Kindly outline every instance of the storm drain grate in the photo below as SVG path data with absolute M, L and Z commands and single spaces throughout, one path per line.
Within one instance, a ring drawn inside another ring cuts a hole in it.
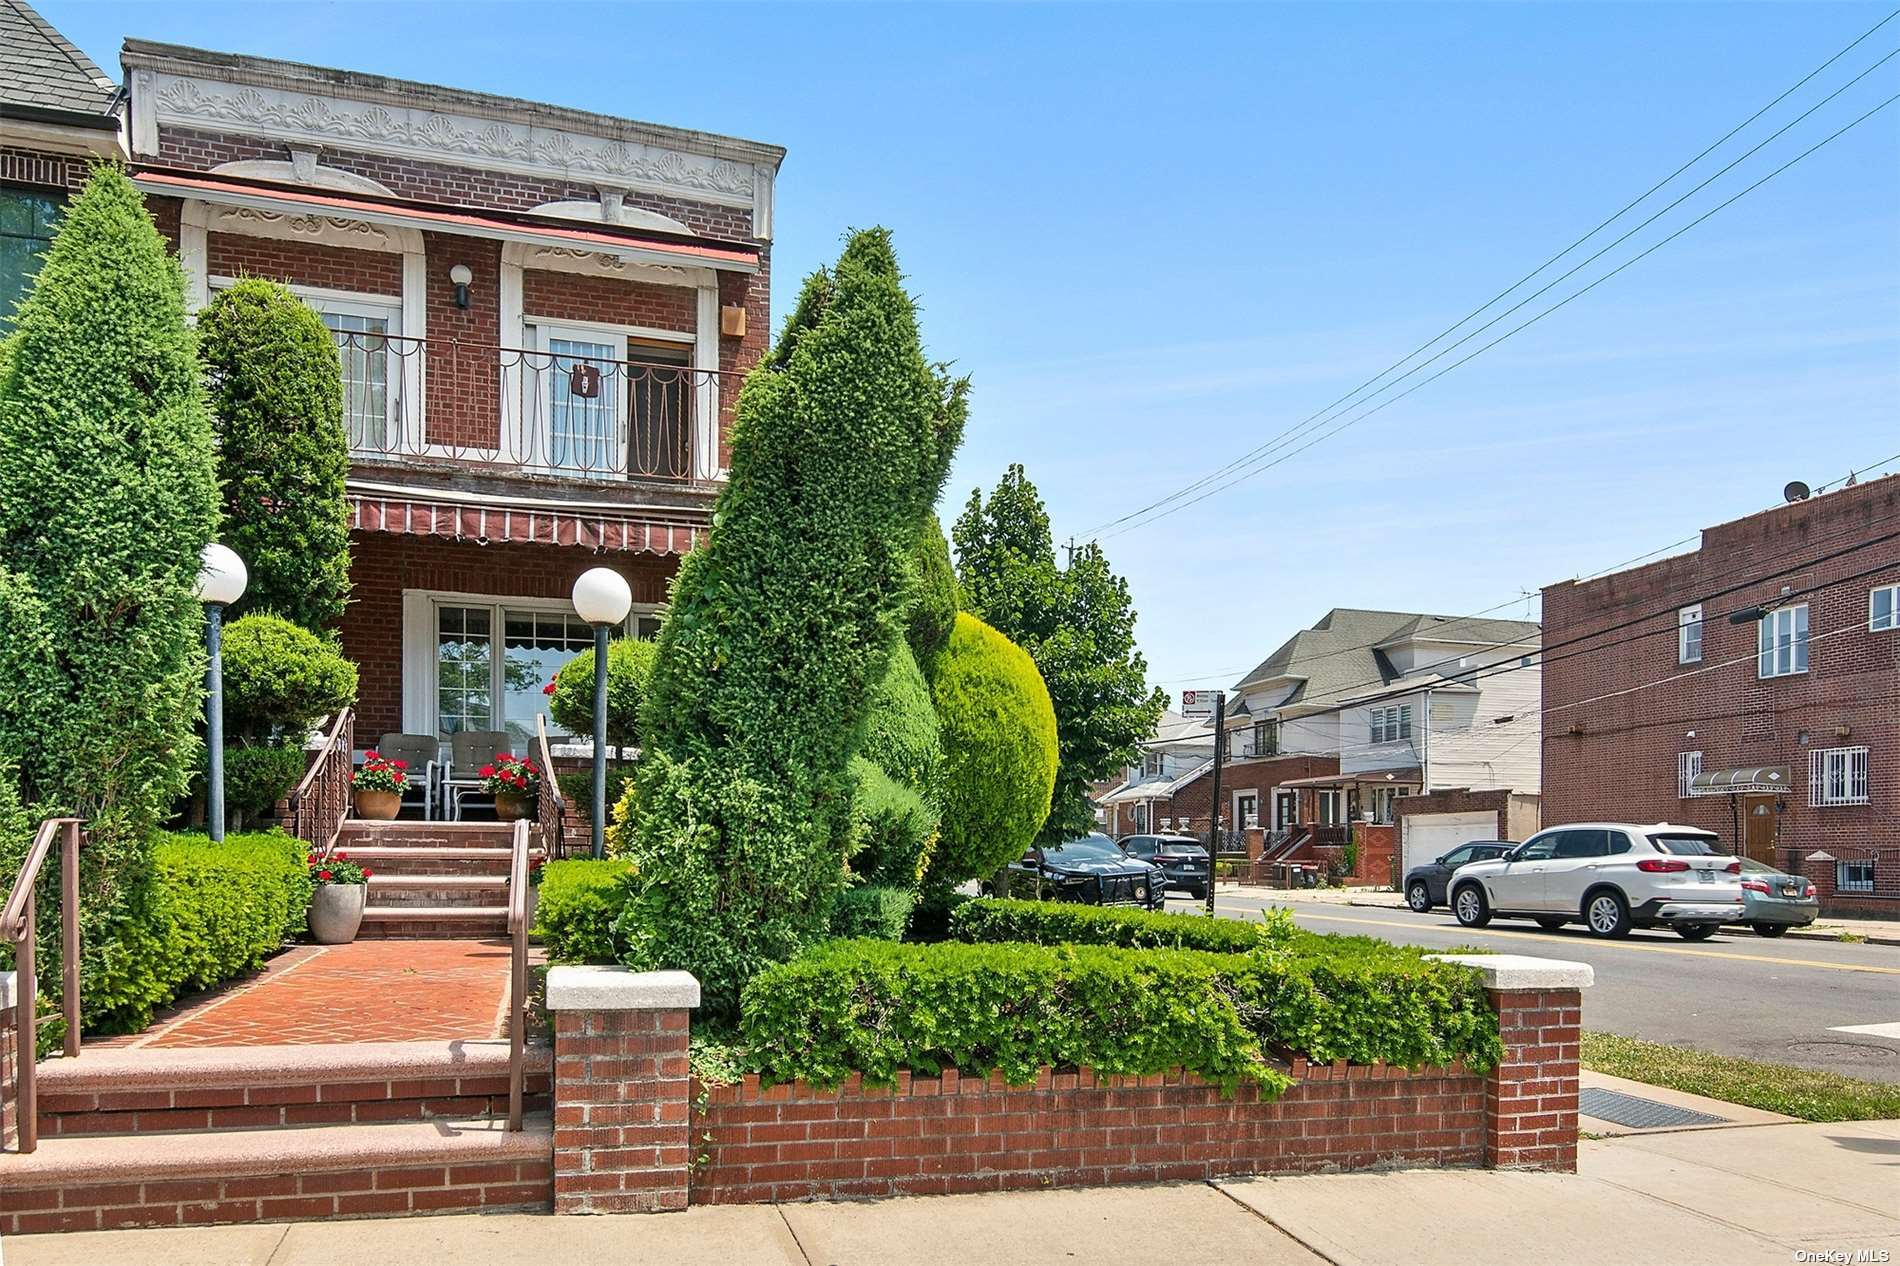
M 1723 1123 L 1726 1118 L 1686 1109 L 1604 1088 L 1588 1087 L 1579 1091 L 1579 1110 L 1581 1114 L 1630 1128 L 1650 1128 Z

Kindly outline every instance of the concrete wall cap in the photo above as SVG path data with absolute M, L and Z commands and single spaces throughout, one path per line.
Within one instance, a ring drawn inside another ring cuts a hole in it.
M 1497 955 L 1428 955 L 1428 959 L 1478 968 L 1482 975 L 1486 988 L 1501 990 L 1552 990 L 1589 988 L 1594 982 L 1594 969 L 1587 963 L 1516 955 L 1501 954 Z
M 690 1009 L 699 1006 L 701 995 L 700 983 L 692 974 L 682 971 L 637 972 L 621 966 L 570 965 L 551 967 L 547 977 L 547 1006 L 551 1011 L 600 1010 Z
M 16 972 L 12 971 L 0 972 L 0 1009 L 9 1010 L 15 1007 L 17 998 L 16 989 Z

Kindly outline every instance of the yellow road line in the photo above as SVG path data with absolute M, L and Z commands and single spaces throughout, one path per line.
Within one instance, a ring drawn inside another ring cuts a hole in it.
M 1722 960 L 1755 962 L 1796 967 L 1879 974 L 1900 975 L 1900 967 L 1812 961 L 1743 953 L 1693 949 L 1686 945 L 1650 944 L 1625 941 L 1592 939 L 1588 943 L 1591 947 L 1697 956 Z M 1302 908 L 1281 905 L 1302 918 L 1339 923 L 1397 928 L 1415 932 L 1425 930 L 1445 932 L 1451 930 L 1438 928 L 1421 929 L 1417 924 L 1390 920 L 1317 914 Z M 1469 929 L 1458 925 L 1455 934 L 1466 937 L 1498 937 L 1513 941 L 1540 940 L 1570 945 L 1579 945 L 1577 938 L 1540 932 Z M 1258 913 L 1260 908 L 1218 905 L 1216 909 L 1234 913 Z

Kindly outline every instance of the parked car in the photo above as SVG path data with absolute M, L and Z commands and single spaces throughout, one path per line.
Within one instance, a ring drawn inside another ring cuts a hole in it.
M 1414 867 L 1406 873 L 1403 888 L 1408 905 L 1415 912 L 1424 913 L 1447 901 L 1447 887 L 1454 871 L 1472 862 L 1500 858 L 1519 846 L 1517 841 L 1472 841 L 1456 847 L 1430 862 Z
M 1453 873 L 1449 904 L 1461 925 L 1481 928 L 1494 917 L 1526 917 L 1550 931 L 1579 919 L 1597 937 L 1621 937 L 1635 927 L 1672 926 L 1687 940 L 1705 940 L 1723 924 L 1743 921 L 1744 907 L 1740 860 L 1718 851 L 1719 837 L 1709 831 L 1668 824 L 1580 823 L 1543 830 L 1502 858 L 1472 863 Z
M 1193 837 L 1179 835 L 1128 835 L 1119 840 L 1119 847 L 1127 856 L 1147 862 L 1162 870 L 1166 878 L 1164 886 L 1167 890 L 1182 890 L 1198 900 L 1206 896 L 1209 870 L 1209 857 L 1205 848 Z
M 1011 896 L 1100 904 L 1134 905 L 1156 910 L 1164 906 L 1166 877 L 1159 868 L 1127 855 L 1106 835 L 1094 833 L 1054 846 L 1029 849 L 1022 858 L 1008 866 Z
M 1819 905 L 1816 886 L 1805 878 L 1784 873 L 1751 858 L 1742 858 L 1740 862 L 1744 909 L 1739 921 L 1748 925 L 1761 937 L 1779 937 L 1791 927 L 1808 926 L 1818 917 Z

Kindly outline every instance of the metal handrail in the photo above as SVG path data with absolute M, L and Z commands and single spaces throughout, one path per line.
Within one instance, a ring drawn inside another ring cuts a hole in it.
M 333 847 L 347 817 L 353 757 L 353 710 L 346 707 L 339 712 L 315 759 L 287 800 L 292 834 L 306 841 L 317 852 L 327 854 Z
M 529 884 L 529 824 L 525 818 L 514 822 L 508 891 L 508 928 L 511 944 L 509 1088 L 508 1131 L 522 1131 L 525 1063 L 527 976 L 527 896 Z
M 547 730 L 546 715 L 542 713 L 536 716 L 537 733 L 536 737 L 537 757 L 542 770 L 542 777 L 536 804 L 537 824 L 541 833 L 541 845 L 544 858 L 552 860 L 565 857 L 565 801 L 555 776 Z
M 37 1052 L 37 881 L 56 834 L 61 840 L 61 917 L 63 988 L 62 1007 L 66 1024 L 63 1053 L 70 1058 L 80 1055 L 80 936 L 78 922 L 78 855 L 81 839 L 81 821 L 75 817 L 47 819 L 40 824 L 21 871 L 0 914 L 0 939 L 14 944 L 17 989 L 15 1024 L 16 1057 L 18 1062 L 16 1099 L 19 1152 L 35 1152 L 38 1139 L 36 1066 Z

